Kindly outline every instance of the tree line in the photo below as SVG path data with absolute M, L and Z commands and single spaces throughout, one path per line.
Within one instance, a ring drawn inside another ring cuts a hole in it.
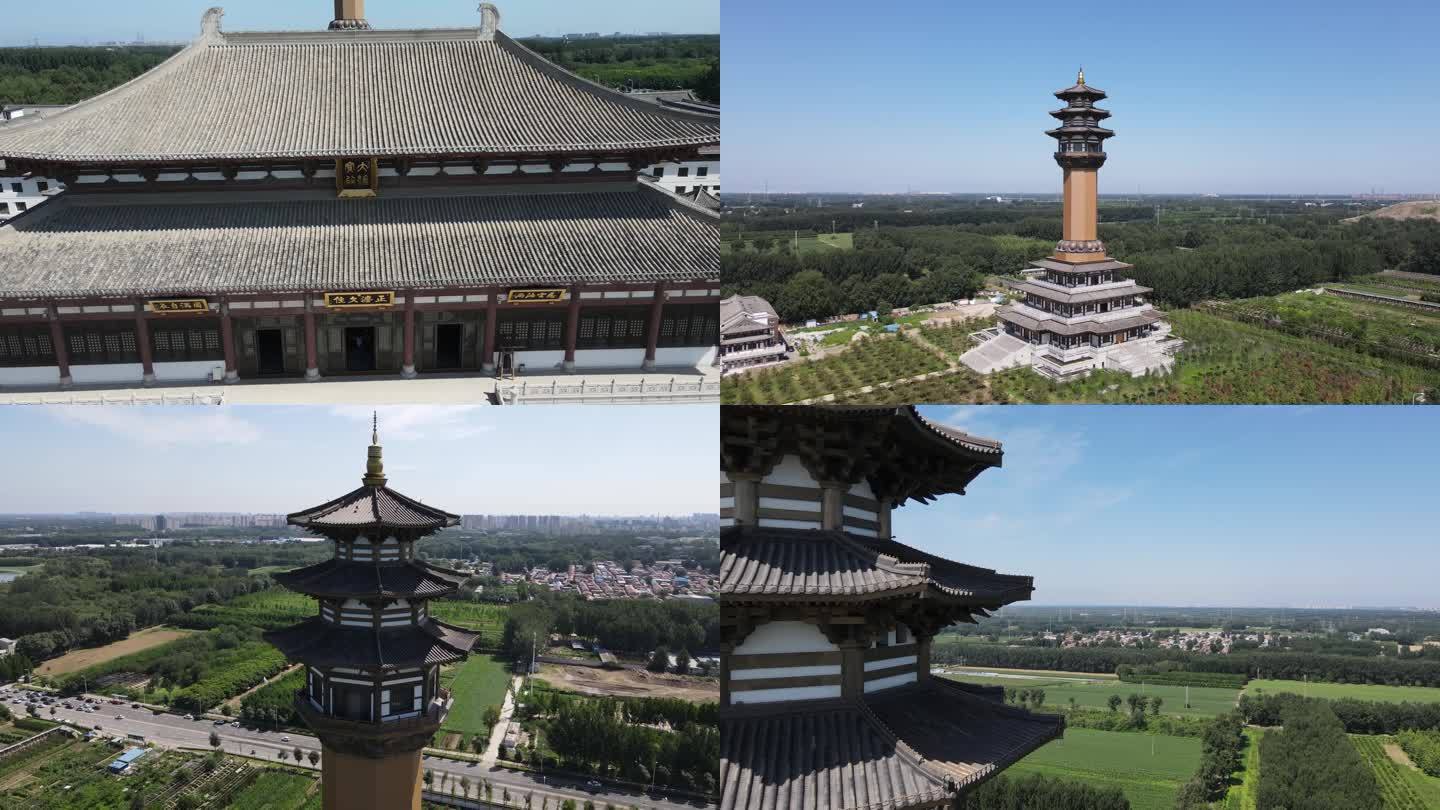
M 1201 738 L 1202 744 L 1201 759 L 1195 775 L 1182 786 L 1176 801 L 1176 810 L 1205 810 L 1210 807 L 1210 803 L 1222 799 L 1231 782 L 1231 775 L 1240 768 L 1245 739 L 1239 714 L 1232 712 L 1214 718 L 1207 724 Z
M 174 46 L 124 46 L 98 48 L 84 47 L 0 48 L 0 104 L 27 104 L 48 105 L 71 104 L 99 94 L 132 79 L 168 58 L 179 49 Z
M 1266 732 L 1260 743 L 1261 768 L 1257 793 L 1257 807 L 1261 810 L 1283 810 L 1302 807 L 1312 810 L 1379 810 L 1383 805 L 1375 776 L 1346 735 L 1344 726 L 1324 701 L 1303 699 L 1286 706 L 1282 711 L 1283 730 Z
M 647 654 L 658 646 L 688 650 L 717 649 L 719 642 L 719 609 L 714 602 L 697 603 L 684 600 L 582 600 L 573 594 L 542 592 L 534 599 L 508 608 L 501 644 L 504 651 L 516 660 L 528 660 L 532 653 L 532 638 L 537 648 L 535 654 L 543 654 L 551 633 L 593 638 L 604 648 L 622 653 Z
M 1440 686 L 1440 663 L 1433 658 L 1398 659 L 1387 657 L 1362 658 L 1351 655 L 1259 650 L 1223 655 L 1205 655 L 1168 649 L 1086 647 L 1066 648 L 1012 646 L 976 643 L 936 644 L 931 654 L 934 663 L 1098 673 L 1118 673 L 1121 666 L 1143 666 L 1172 662 L 1178 670 L 1199 673 L 1236 674 L 1250 677 L 1295 680 L 1304 679 L 1340 683 L 1427 686 Z
M 1405 730 L 1440 731 L 1440 703 L 1428 702 L 1401 702 L 1371 701 L 1346 698 L 1327 701 L 1332 712 L 1339 718 L 1347 732 L 1357 734 L 1394 734 Z M 1284 711 L 1293 704 L 1319 698 L 1307 698 L 1291 693 L 1247 693 L 1241 695 L 1238 707 L 1246 722 L 1254 725 L 1267 726 L 1280 725 L 1283 721 Z
M 957 810 L 1028 810 L 1034 808 L 1049 810 L 1129 810 L 1131 805 L 1119 787 L 1100 787 L 1081 782 L 1054 778 L 1038 774 L 1020 777 L 998 776 L 961 798 L 956 804 Z

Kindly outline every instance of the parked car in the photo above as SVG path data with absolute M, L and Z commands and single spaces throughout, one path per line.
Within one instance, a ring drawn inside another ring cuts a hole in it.
M 131 704 L 131 708 L 140 708 L 140 704 L 137 702 L 135 702 Z
M 192 721 L 195 719 L 193 715 L 189 714 L 185 714 L 187 715 L 184 715 L 184 719 Z
M 122 715 L 118 714 L 114 716 L 114 719 L 120 720 L 124 719 Z
M 281 740 L 283 742 L 290 742 L 290 737 L 287 735 L 282 735 Z
M 602 784 L 597 780 L 592 780 L 586 781 L 586 787 L 593 790 L 597 790 L 601 788 Z
M 220 719 L 213 722 L 215 726 L 225 726 L 228 722 L 224 719 Z

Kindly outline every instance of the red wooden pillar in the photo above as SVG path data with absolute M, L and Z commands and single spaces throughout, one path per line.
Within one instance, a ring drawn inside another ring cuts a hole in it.
M 228 302 L 222 301 L 220 310 L 222 346 L 225 366 L 224 382 L 229 385 L 239 381 L 234 340 L 233 323 Z
M 495 342 L 499 289 L 492 289 L 487 297 L 487 304 L 481 352 L 482 373 L 491 373 L 495 372 Z
M 415 365 L 415 321 L 414 298 L 413 293 L 408 293 L 404 313 L 404 357 L 402 371 L 402 378 L 413 379 L 418 376 Z
M 307 301 L 304 316 L 304 323 L 306 354 L 306 367 L 305 380 L 310 381 L 320 380 L 320 373 L 318 367 L 318 359 L 316 327 L 312 303 Z
M 73 383 L 70 370 L 68 351 L 63 328 L 60 322 L 56 308 L 53 304 L 48 307 L 47 317 L 52 344 L 58 367 L 61 388 L 69 388 Z
M 665 299 L 665 282 L 658 282 L 655 287 L 650 310 L 645 357 L 642 366 L 643 371 L 653 371 L 655 367 L 659 335 Z
M 580 287 L 571 287 L 568 307 L 565 340 L 564 371 L 574 371 L 580 311 Z
M 153 349 L 150 339 L 147 320 L 143 310 L 144 305 L 142 301 L 138 305 L 142 310 L 135 316 L 135 325 L 136 339 L 142 366 L 143 380 L 142 384 L 146 386 L 152 385 L 156 382 L 153 364 Z

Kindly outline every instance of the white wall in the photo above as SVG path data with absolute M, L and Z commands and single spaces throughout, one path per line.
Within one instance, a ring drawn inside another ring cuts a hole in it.
M 656 349 L 655 363 L 657 367 L 693 367 L 697 368 L 709 366 L 715 363 L 718 346 L 709 347 L 660 347 Z
M 864 689 L 866 694 L 910 683 L 916 682 L 918 677 L 916 673 L 912 672 L 904 674 L 866 682 Z
M 759 625 L 734 651 L 735 655 L 839 651 L 839 647 L 831 643 L 815 625 L 799 621 L 776 621 Z
M 720 508 L 733 508 L 735 504 L 735 500 L 733 496 L 721 496 L 719 504 Z M 721 526 L 734 526 L 734 518 L 722 517 L 720 520 Z M 721 484 L 732 483 L 727 475 L 723 470 L 719 470 Z
M 516 351 L 514 361 L 517 365 L 525 364 L 527 373 L 535 374 L 540 373 L 547 373 L 563 368 L 564 350 L 536 350 L 534 351 Z
M 26 367 L 0 368 L 0 386 L 58 386 L 60 382 L 59 366 L 35 366 Z
M 139 363 L 119 364 L 70 365 L 72 380 L 76 384 L 139 383 L 143 381 L 143 366 Z
M 835 698 L 841 697 L 842 688 L 839 684 L 828 686 L 817 686 L 738 691 L 731 691 L 731 700 L 732 704 L 775 702 Z
M 575 364 L 576 369 L 598 368 L 633 370 L 638 370 L 644 359 L 644 348 L 636 349 L 577 349 Z
M 161 362 L 153 363 L 156 381 L 208 381 L 213 370 L 220 369 L 220 375 L 223 379 L 224 360 L 207 360 L 203 361 Z

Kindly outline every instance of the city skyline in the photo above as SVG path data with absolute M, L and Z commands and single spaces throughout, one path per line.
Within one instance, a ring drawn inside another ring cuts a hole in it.
M 1307 407 L 1147 408 L 1106 406 L 1020 406 L 970 407 L 920 406 L 925 417 L 1004 442 L 1004 466 L 977 477 L 964 496 L 945 496 L 926 506 L 912 504 L 894 511 L 896 539 L 942 557 L 963 556 L 971 564 L 1035 576 L 1033 605 L 1086 605 L 1306 607 L 1385 606 L 1440 608 L 1430 574 L 1440 562 L 1432 531 L 1440 518 L 1424 471 L 1440 444 L 1424 408 Z
M 1106 91 L 1115 131 L 1101 193 L 1359 193 L 1372 191 L 1430 193 L 1440 189 L 1440 172 L 1428 145 L 1440 115 L 1421 103 L 1440 60 L 1428 35 L 1440 21 L 1440 8 L 1416 2 L 1391 3 L 1381 15 L 1364 6 L 1327 2 L 1308 4 L 1301 15 L 1284 5 L 1244 4 L 1230 0 L 1202 5 L 1108 4 L 1077 10 L 1070 4 L 987 5 L 922 2 L 875 8 L 852 2 L 774 4 L 737 0 L 727 3 L 723 35 L 727 194 L 770 192 L 1046 192 L 1059 189 L 1061 177 L 1051 158 L 1049 111 L 1063 106 L 1050 94 L 1073 83 L 1082 64 L 1087 82 Z M 1336 126 L 1324 112 L 1339 100 L 1347 123 Z M 1042 47 L 1052 39 L 1080 47 Z
M 59 0 L 55 3 L 6 9 L 7 30 L 0 37 L 0 47 L 30 46 L 36 41 L 45 46 L 132 42 L 139 34 L 148 43 L 185 43 L 199 34 L 201 17 L 209 5 L 168 0 L 136 0 L 122 4 L 102 3 L 95 0 Z M 632 34 L 663 32 L 679 34 L 714 34 L 720 31 L 719 0 L 694 0 L 680 4 L 657 0 L 638 0 L 601 4 L 570 0 L 532 0 L 524 3 L 496 2 L 502 16 L 502 30 L 513 37 L 558 36 L 577 33 Z M 228 30 L 323 30 L 334 15 L 330 0 L 307 0 L 298 3 L 279 0 L 251 0 L 243 4 L 220 4 L 225 10 L 224 27 Z M 366 17 L 375 28 L 435 28 L 479 26 L 476 0 L 430 0 L 422 5 L 391 0 L 369 0 L 365 5 Z
M 287 513 L 359 485 L 369 441 L 371 410 L 377 410 L 386 471 L 392 486 L 408 496 L 457 514 L 502 514 L 681 515 L 715 510 L 712 468 L 718 413 L 704 406 L 634 406 L 624 408 L 437 406 L 204 408 L 200 407 L 128 408 L 69 406 L 10 410 L 0 416 L 0 428 L 16 457 L 30 459 L 30 472 L 0 492 L 0 514 L 220 512 Z

